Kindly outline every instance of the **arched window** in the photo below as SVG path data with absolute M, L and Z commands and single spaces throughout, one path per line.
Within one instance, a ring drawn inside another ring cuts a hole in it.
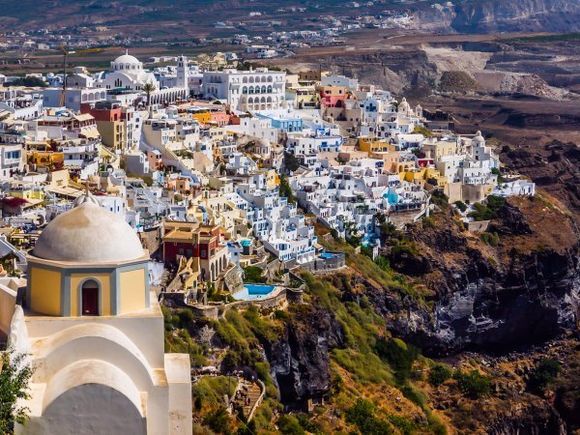
M 82 284 L 81 291 L 81 316 L 99 316 L 99 285 L 96 280 L 89 279 Z
M 273 89 L 271 85 L 270 84 L 267 88 L 267 93 L 272 93 Z
M 247 86 L 243 86 L 242 89 L 242 94 L 246 94 L 248 93 L 248 89 Z
M 261 89 L 261 93 L 266 93 L 267 89 L 267 88 L 266 86 L 262 86 Z

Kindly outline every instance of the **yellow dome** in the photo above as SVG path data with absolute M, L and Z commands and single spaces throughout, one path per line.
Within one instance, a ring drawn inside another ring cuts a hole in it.
M 46 260 L 86 263 L 109 263 L 129 261 L 143 257 L 145 253 L 136 232 L 120 217 L 102 208 L 93 201 L 87 201 L 81 203 L 71 210 L 56 217 L 42 232 L 32 253 L 35 256 Z

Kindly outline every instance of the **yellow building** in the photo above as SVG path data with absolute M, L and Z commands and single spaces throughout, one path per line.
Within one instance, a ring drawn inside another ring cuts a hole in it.
M 408 170 L 400 172 L 399 175 L 401 180 L 417 184 L 422 184 L 428 180 L 436 180 L 438 187 L 444 187 L 447 183 L 447 179 L 444 175 L 443 177 L 438 170 L 434 168 L 420 168 L 416 170 Z
M 280 179 L 278 174 L 276 170 L 270 169 L 272 170 L 268 170 L 265 174 L 266 182 L 266 186 L 268 190 L 272 190 L 280 185 Z
M 33 186 L 29 184 L 25 184 L 17 182 L 15 183 L 11 183 L 10 189 L 8 195 L 13 197 L 22 198 L 28 200 L 35 200 L 42 201 L 45 197 L 45 193 L 43 188 L 39 186 Z
M 9 345 L 18 353 L 26 353 L 35 369 L 30 384 L 30 397 L 24 404 L 29 410 L 29 421 L 23 426 L 17 424 L 16 433 L 69 435 L 85 433 L 102 434 L 191 434 L 191 383 L 189 354 L 164 354 L 164 319 L 156 296 L 149 286 L 148 253 L 142 247 L 137 235 L 122 218 L 101 208 L 95 198 L 87 194 L 79 198 L 75 208 L 58 216 L 43 230 L 28 260 L 28 280 L 22 304 L 13 290 L 0 285 L 0 309 L 4 316 L 0 328 L 9 338 Z
M 126 143 L 126 132 L 125 123 L 123 120 L 113 121 L 101 121 L 97 120 L 96 122 L 98 130 L 101 136 L 102 143 L 113 150 L 120 150 L 124 148 Z
M 396 152 L 395 146 L 388 143 L 388 141 L 369 138 L 364 138 L 360 137 L 357 144 L 360 151 L 371 153 Z

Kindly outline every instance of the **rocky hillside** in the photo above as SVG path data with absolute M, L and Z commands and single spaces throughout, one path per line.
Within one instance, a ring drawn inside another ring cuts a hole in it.
M 529 31 L 571 32 L 580 30 L 580 5 L 577 1 L 563 0 L 521 0 L 515 1 L 493 0 L 472 0 L 470 1 L 441 3 L 425 9 L 420 10 L 417 14 L 420 25 L 436 30 L 452 30 L 463 33 L 475 33 Z
M 220 321 L 197 320 L 181 308 L 167 311 L 167 345 L 170 350 L 190 352 L 195 366 L 218 365 L 224 375 L 239 369 L 264 381 L 267 397 L 249 426 L 224 412 L 223 393 L 228 391 L 229 381 L 208 377 L 194 385 L 196 433 L 282 433 L 287 434 L 366 433 L 488 433 L 492 434 L 531 433 L 565 434 L 580 428 L 578 419 L 579 393 L 578 341 L 575 335 L 579 301 L 578 238 L 568 213 L 544 196 L 530 199 L 491 202 L 486 210 L 479 210 L 492 218 L 488 232 L 478 235 L 467 232 L 442 197 L 436 200 L 442 210 L 403 233 L 384 227 L 386 249 L 375 262 L 342 242 L 320 234 L 328 248 L 345 250 L 349 267 L 331 275 L 302 275 L 307 287 L 303 304 L 291 304 L 286 312 L 230 311 Z
M 38 8 L 40 3 L 29 0 L 20 2 L 5 1 L 0 22 L 25 29 L 31 25 L 42 27 L 82 24 L 87 25 L 98 23 L 109 25 L 132 26 L 150 23 L 162 23 L 170 21 L 185 22 L 203 26 L 221 19 L 242 20 L 247 19 L 248 8 L 259 10 L 264 18 L 273 17 L 287 19 L 293 30 L 310 17 L 306 15 L 295 20 L 292 16 L 282 14 L 277 10 L 282 6 L 306 7 L 308 14 L 332 14 L 338 16 L 361 15 L 362 8 L 345 9 L 343 1 L 331 0 L 316 2 L 301 0 L 286 0 L 278 3 L 268 0 L 176 0 L 126 0 L 122 2 L 109 0 L 51 0 L 42 4 L 42 14 Z M 414 26 L 422 31 L 429 29 L 446 32 L 479 33 L 506 31 L 543 31 L 564 32 L 579 31 L 580 6 L 576 0 L 522 0 L 509 2 L 502 0 L 473 0 L 449 2 L 397 1 L 386 0 L 365 5 L 365 10 L 367 14 L 408 13 L 415 17 Z

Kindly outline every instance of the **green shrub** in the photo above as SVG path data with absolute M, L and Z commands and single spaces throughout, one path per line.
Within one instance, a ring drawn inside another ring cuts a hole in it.
M 473 204 L 474 210 L 467 215 L 477 221 L 496 219 L 498 211 L 505 205 L 506 200 L 502 197 L 491 195 L 487 197 L 485 204 L 481 203 L 477 203 Z
M 201 409 L 204 404 L 215 406 L 222 405 L 224 404 L 224 396 L 232 397 L 235 391 L 238 381 L 236 377 L 220 376 L 207 376 L 200 379 L 192 385 L 192 396 L 193 396 L 196 409 Z
M 431 368 L 429 374 L 428 379 L 430 384 L 434 386 L 438 386 L 442 384 L 447 380 L 451 378 L 452 373 L 451 369 L 446 366 L 438 364 Z
M 406 435 L 410 435 L 414 432 L 416 428 L 416 424 L 412 421 L 407 418 L 401 416 L 391 415 L 388 418 L 389 422 L 399 430 L 401 434 Z
M 303 435 L 306 433 L 302 427 L 299 421 L 295 416 L 291 415 L 284 415 L 278 420 L 277 424 L 280 431 L 283 435 Z
M 221 434 L 227 434 L 231 433 L 230 426 L 230 417 L 227 411 L 224 407 L 220 407 L 210 414 L 204 419 L 204 424 L 208 426 L 215 432 Z
M 464 202 L 460 201 L 455 201 L 454 204 L 461 212 L 465 212 L 467 210 L 467 206 Z
M 412 346 L 409 346 L 401 340 L 396 338 L 387 340 L 383 339 L 378 339 L 375 348 L 376 353 L 383 359 L 387 361 L 396 374 L 396 377 L 399 382 L 405 382 L 410 376 L 413 364 L 419 354 L 417 349 Z
M 500 239 L 499 234 L 496 232 L 491 233 L 485 232 L 480 235 L 480 239 L 485 243 L 493 247 L 497 247 L 499 243 Z
M 535 392 L 541 392 L 545 391 L 547 387 L 553 383 L 561 371 L 561 367 L 560 363 L 552 359 L 542 359 L 534 369 L 528 380 L 528 388 Z
M 374 261 L 381 270 L 386 271 L 390 271 L 390 264 L 389 259 L 383 256 L 378 256 Z
M 432 192 L 431 201 L 431 202 L 441 208 L 446 208 L 449 204 L 449 198 L 444 193 L 441 189 L 436 189 Z M 435 183 L 436 185 L 436 180 Z
M 386 421 L 380 419 L 375 416 L 375 406 L 369 401 L 362 399 L 358 399 L 354 405 L 346 411 L 346 418 L 347 422 L 356 425 L 360 432 L 365 435 L 386 435 L 394 433 L 391 427 Z
M 460 391 L 466 396 L 475 399 L 488 395 L 491 391 L 491 382 L 490 378 L 482 374 L 476 370 L 472 370 L 467 373 L 458 370 L 454 375 L 454 377 L 458 384 Z

